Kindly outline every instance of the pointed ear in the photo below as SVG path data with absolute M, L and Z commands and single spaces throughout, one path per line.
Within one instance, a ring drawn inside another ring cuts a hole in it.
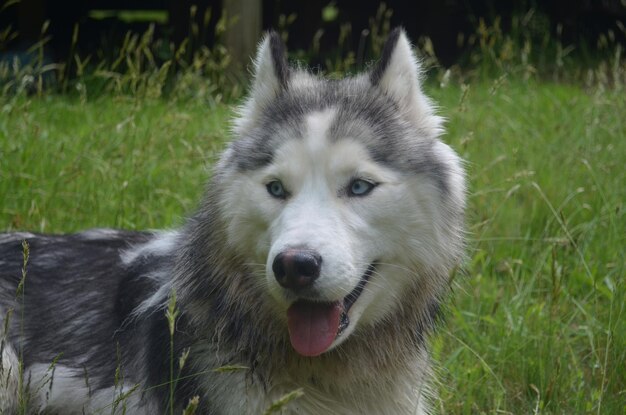
M 252 95 L 259 93 L 262 95 L 254 98 L 272 98 L 279 93 L 281 89 L 286 88 L 289 76 L 289 68 L 287 63 L 286 48 L 279 34 L 274 31 L 270 31 L 264 37 L 261 42 L 254 60 L 253 86 Z
M 381 58 L 378 64 L 371 73 L 370 78 L 373 85 L 377 85 L 397 101 L 401 104 L 408 104 L 413 96 L 420 92 L 419 78 L 420 70 L 417 60 L 412 50 L 403 28 L 399 27 L 393 30 L 389 35 L 383 47 Z
M 380 61 L 370 74 L 370 80 L 373 85 L 381 88 L 384 92 L 398 103 L 399 108 L 424 129 L 435 136 L 441 133 L 442 119 L 434 114 L 434 107 L 428 97 L 423 94 L 420 84 L 421 70 L 417 59 L 412 50 L 411 45 L 403 29 L 399 27 L 393 30 L 384 44 Z
M 242 107 L 239 108 L 239 116 L 234 122 L 234 131 L 242 135 L 248 127 L 254 123 L 264 106 L 268 105 L 274 98 L 287 88 L 290 76 L 290 72 L 287 60 L 286 48 L 279 34 L 274 31 L 270 31 L 263 38 L 259 44 L 256 56 L 254 60 L 252 87 L 250 93 Z

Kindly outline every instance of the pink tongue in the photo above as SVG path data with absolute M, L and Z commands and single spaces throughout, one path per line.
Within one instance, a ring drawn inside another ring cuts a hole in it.
M 340 302 L 330 303 L 318 303 L 303 301 L 298 301 L 291 306 L 287 312 L 289 334 L 291 343 L 294 348 L 300 355 L 307 356 L 318 356 L 327 350 L 336 338 L 339 327 L 341 313 L 343 308 Z

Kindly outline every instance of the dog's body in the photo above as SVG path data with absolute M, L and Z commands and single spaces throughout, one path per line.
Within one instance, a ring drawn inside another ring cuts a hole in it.
M 156 233 L 97 230 L 66 236 L 15 234 L 0 236 L 0 313 L 12 312 L 3 340 L 0 391 L 0 410 L 11 414 L 20 404 L 18 396 L 29 397 L 28 409 L 65 413 L 112 413 L 150 414 L 167 412 L 172 389 L 177 414 L 194 395 L 199 397 L 198 413 L 223 414 L 263 413 L 273 402 L 298 389 L 302 394 L 285 405 L 285 411 L 304 414 L 420 414 L 428 412 L 429 360 L 424 338 L 431 328 L 447 286 L 449 272 L 461 260 L 465 178 L 456 153 L 438 140 L 441 122 L 419 86 L 419 69 L 403 31 L 395 30 L 386 43 L 380 63 L 368 73 L 338 81 L 325 80 L 287 66 L 283 44 L 275 33 L 265 37 L 257 55 L 252 92 L 235 121 L 234 139 L 216 167 L 207 194 L 198 211 L 179 231 Z M 165 314 L 174 291 L 180 313 L 172 338 Z M 22 272 L 22 240 L 28 241 L 30 253 L 24 286 L 17 294 Z M 18 356 L 24 364 L 24 385 L 19 384 Z M 189 353 L 179 374 L 179 356 Z M 170 388 L 171 363 L 176 384 Z

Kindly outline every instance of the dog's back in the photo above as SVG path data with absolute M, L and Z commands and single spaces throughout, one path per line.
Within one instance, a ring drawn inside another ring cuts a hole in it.
M 3 349 L 0 382 L 0 413 L 13 413 L 18 401 L 32 409 L 45 406 L 52 409 L 61 408 L 74 399 L 78 407 L 87 404 L 87 399 L 114 384 L 117 368 L 126 368 L 128 378 L 132 380 L 133 374 L 129 369 L 137 364 L 127 357 L 140 355 L 141 342 L 125 323 L 132 312 L 144 298 L 156 289 L 155 281 L 147 276 L 153 268 L 165 269 L 170 260 L 169 256 L 136 258 L 127 258 L 123 255 L 130 247 L 147 242 L 154 236 L 150 233 L 98 229 L 71 235 L 40 235 L 21 233 L 0 235 L 0 313 L 5 322 L 0 331 Z M 18 360 L 21 360 L 25 386 L 18 392 Z M 55 383 L 65 390 L 74 383 L 74 394 L 56 393 Z

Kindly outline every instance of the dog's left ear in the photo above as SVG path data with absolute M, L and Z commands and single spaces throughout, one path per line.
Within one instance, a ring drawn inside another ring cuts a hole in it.
M 259 44 L 256 56 L 254 60 L 253 78 L 251 91 L 243 106 L 239 110 L 239 117 L 235 121 L 235 133 L 244 134 L 248 127 L 254 124 L 260 113 L 265 106 L 271 103 L 272 100 L 288 87 L 288 83 L 290 75 L 290 70 L 287 61 L 286 47 L 279 34 L 274 31 L 270 31 L 263 38 Z
M 419 80 L 420 68 L 403 28 L 399 27 L 393 30 L 389 35 L 384 45 L 379 63 L 370 74 L 370 78 L 373 85 L 377 85 L 397 101 L 402 104 L 408 104 L 412 97 L 420 92 Z
M 442 119 L 434 114 L 433 106 L 428 98 L 422 92 L 420 83 L 421 69 L 417 58 L 413 52 L 409 41 L 403 28 L 397 27 L 390 33 L 383 47 L 381 58 L 379 62 L 370 73 L 370 80 L 373 85 L 381 88 L 384 92 L 398 103 L 400 109 L 407 114 L 425 130 L 430 132 L 435 136 L 441 133 L 441 127 Z
M 383 47 L 383 51 L 378 64 L 370 74 L 370 79 L 373 85 L 377 85 L 399 102 L 403 103 L 419 92 L 420 88 L 419 83 L 420 68 L 403 28 L 397 26 L 389 35 Z

